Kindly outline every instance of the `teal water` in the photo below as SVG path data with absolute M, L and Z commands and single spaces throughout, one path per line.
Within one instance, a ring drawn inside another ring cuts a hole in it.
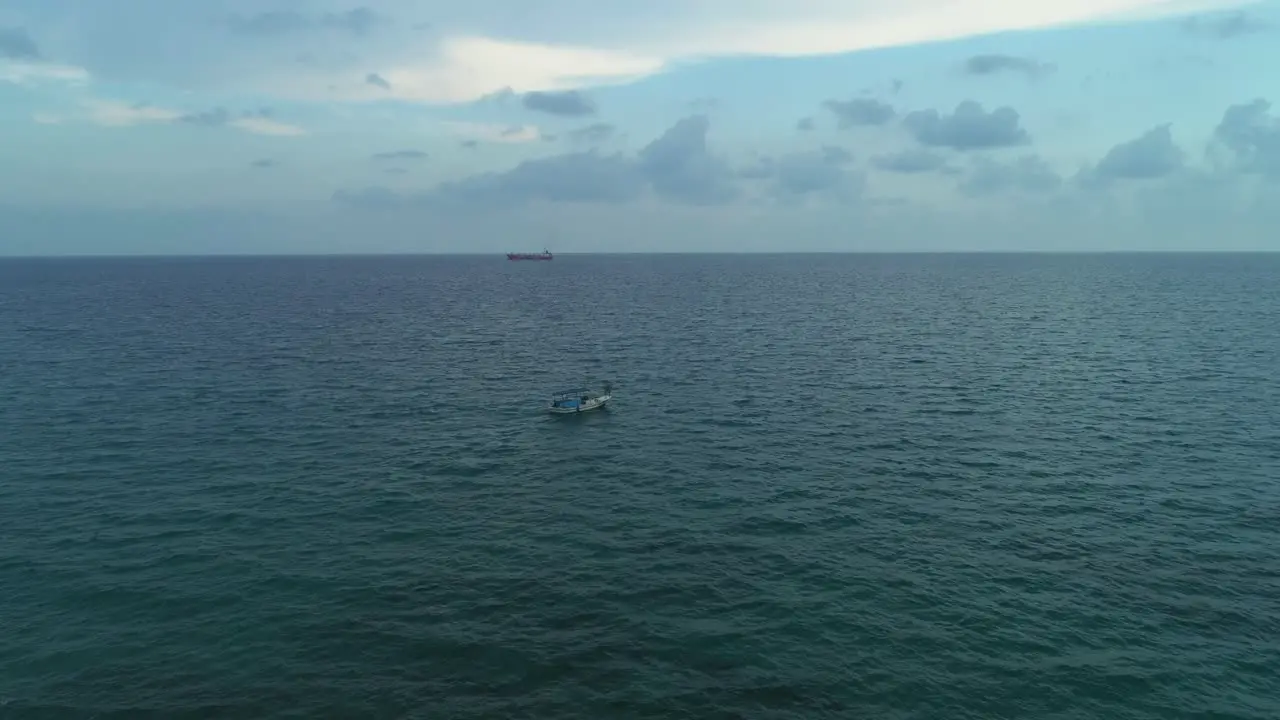
M 551 263 L 513 263 L 487 257 L 0 261 L 0 718 L 836 718 L 1271 719 L 1280 714 L 1280 257 L 1267 256 L 890 256 L 562 257 Z M 554 418 L 541 411 L 547 392 L 601 378 L 616 383 L 616 406 L 593 416 Z

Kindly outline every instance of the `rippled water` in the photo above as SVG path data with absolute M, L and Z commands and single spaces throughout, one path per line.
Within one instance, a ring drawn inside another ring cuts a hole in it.
M 0 717 L 851 718 L 1276 719 L 1280 708 L 1280 256 L 891 256 L 563 257 L 552 263 L 511 263 L 495 258 L 392 258 L 6 261 L 0 272 Z M 601 378 L 615 381 L 616 406 L 591 416 L 554 418 L 540 409 L 549 391 Z

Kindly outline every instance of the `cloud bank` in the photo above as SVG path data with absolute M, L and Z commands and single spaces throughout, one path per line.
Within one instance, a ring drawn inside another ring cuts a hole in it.
M 958 198 L 1045 197 L 1062 193 L 1095 192 L 1113 185 L 1196 178 L 1229 184 L 1251 175 L 1280 180 L 1280 122 L 1266 100 L 1259 99 L 1226 108 L 1210 142 L 1227 152 L 1227 165 L 1216 169 L 1192 165 L 1193 155 L 1175 141 L 1171 123 L 1158 124 L 1134 138 L 1120 141 L 1070 178 L 1029 147 L 1033 141 L 1015 109 L 1008 106 L 987 110 L 974 100 L 963 101 L 951 113 L 932 108 L 901 113 L 889 106 L 889 116 L 899 118 L 894 126 L 908 146 L 859 159 L 847 148 L 831 144 L 740 162 L 714 150 L 709 141 L 711 125 L 707 115 L 686 116 L 633 154 L 621 152 L 574 151 L 527 160 L 506 171 L 490 172 L 443 183 L 430 191 L 400 192 L 380 186 L 334 192 L 333 201 L 354 207 L 441 209 L 461 207 L 513 207 L 531 203 L 622 204 L 643 201 L 698 207 L 767 202 L 788 205 L 816 202 L 853 208 L 879 202 L 870 191 L 874 173 L 890 176 L 930 176 L 950 185 Z M 574 131 L 584 138 L 604 140 L 614 131 L 611 125 L 599 123 Z
M 46 0 L 46 7 L 73 7 L 81 22 L 66 32 L 65 46 L 84 49 L 85 67 L 93 74 L 100 63 L 115 76 L 133 81 L 173 81 L 183 74 L 230 89 L 308 100 L 379 101 L 387 98 L 426 103 L 466 103 L 508 88 L 517 93 L 557 93 L 628 82 L 714 57 L 807 57 L 949 40 L 1003 32 L 1187 15 L 1201 9 L 1245 5 L 1247 0 L 1081 0 L 1077 2 L 1025 2 L 1021 0 L 795 0 L 786 3 L 734 2 L 727 0 L 660 0 L 609 7 L 607 13 L 584 13 L 576 0 L 547 0 L 530 13 L 527 3 L 510 0 L 484 0 L 432 7 L 429 22 L 421 19 L 421 3 L 404 0 L 366 0 L 362 5 L 340 9 L 332 3 L 301 0 L 282 10 L 246 0 L 220 0 L 221 19 L 209 24 L 219 11 L 194 3 L 74 3 L 70 0 Z M 0 58 L 31 60 L 39 50 L 20 28 L 0 28 Z M 1201 32 L 1228 37 L 1254 30 L 1246 15 L 1194 26 Z M 973 60 L 970 69 L 981 74 L 1003 68 L 1042 73 L 1043 69 L 1011 58 Z M 165 32 L 167 43 L 122 47 L 131 30 L 142 26 Z M 220 42 L 194 27 L 211 28 L 238 42 Z M 351 53 L 335 53 L 334 40 L 340 38 L 355 44 Z M 105 52 L 130 50 L 107 62 Z M 300 54 L 317 59 L 312 63 L 297 63 Z

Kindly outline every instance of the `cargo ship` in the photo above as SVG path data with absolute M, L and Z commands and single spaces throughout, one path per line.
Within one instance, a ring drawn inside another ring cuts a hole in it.
M 553 259 L 553 255 L 548 250 L 544 249 L 541 253 L 507 253 L 508 260 L 532 260 L 549 261 Z

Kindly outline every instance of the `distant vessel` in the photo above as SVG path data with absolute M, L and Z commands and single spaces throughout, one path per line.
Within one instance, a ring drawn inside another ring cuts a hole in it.
M 553 259 L 553 255 L 549 251 L 545 249 L 540 253 L 507 253 L 508 260 L 530 260 L 549 261 Z

